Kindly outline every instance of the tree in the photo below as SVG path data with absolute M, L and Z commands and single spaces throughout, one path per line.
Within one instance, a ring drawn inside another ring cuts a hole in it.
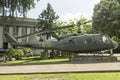
M 72 26 L 74 27 L 66 28 L 58 30 L 55 31 L 55 35 L 60 36 L 66 35 L 69 34 L 77 33 L 78 28 L 76 27 L 78 26 Z M 77 20 L 71 20 L 67 22 L 63 22 L 61 21 L 62 22 L 57 22 L 55 26 L 57 28 L 61 27 L 62 26 L 74 25 Z
M 115 36 L 119 38 L 120 40 L 120 1 L 118 0 L 101 0 L 100 3 L 99 3 L 96 5 L 95 5 L 93 17 L 93 26 L 95 30 L 100 31 L 107 34 L 112 37 L 113 36 Z
M 58 14 L 57 16 L 53 9 L 51 5 L 50 4 L 49 2 L 47 5 L 47 8 L 44 10 L 42 12 L 39 16 L 38 21 L 38 29 L 41 30 L 49 30 L 50 32 L 50 30 L 54 25 L 59 17 Z M 51 33 L 47 33 L 47 40 L 50 36 L 51 38 Z
M 81 33 L 86 34 L 91 33 L 93 29 L 91 24 L 86 23 L 88 24 L 82 24 L 83 23 L 88 21 L 85 17 L 81 17 L 81 19 L 79 20 L 76 19 L 68 21 L 69 22 L 58 22 L 56 25 L 56 27 L 66 26 L 69 25 L 73 25 L 79 22 L 81 23 L 81 25 L 80 27 L 79 25 Z M 55 31 L 56 35 L 61 36 L 69 34 L 76 34 L 77 33 L 79 28 L 78 27 L 78 26 L 73 26 L 73 27 L 62 29 Z
M 48 7 L 44 10 L 42 12 L 39 16 L 38 21 L 38 29 L 41 30 L 46 30 L 50 31 L 49 33 L 45 33 L 47 37 L 47 39 L 50 38 L 53 33 L 52 34 L 50 30 L 51 30 L 51 29 L 54 25 L 59 17 L 58 14 L 57 16 L 53 9 L 51 5 L 48 3 L 47 6 Z M 47 50 L 44 50 L 44 53 L 41 53 L 41 59 L 47 59 L 48 58 L 48 54 Z M 52 55 L 51 54 L 51 56 L 52 56 Z
M 17 16 L 19 14 L 25 16 L 27 11 L 30 10 L 30 9 L 35 7 L 35 5 L 34 1 L 37 1 L 35 0 L 0 0 L 0 12 L 2 16 Z M 38 1 L 40 0 L 36 0 Z
M 93 30 L 92 24 L 89 22 L 87 21 L 89 21 L 87 18 L 83 17 L 82 16 L 79 22 L 81 23 L 80 29 L 81 31 L 81 33 L 85 34 L 94 33 Z M 88 22 L 89 23 L 84 24 L 82 23 L 87 22 Z
M 1 19 L 2 23 L 1 21 L 3 27 L 6 28 L 7 28 L 6 25 L 7 21 L 9 21 L 12 25 L 15 20 L 14 16 L 15 17 L 16 17 L 20 16 L 25 17 L 27 12 L 28 11 L 32 8 L 36 7 L 35 6 L 35 1 L 40 1 L 38 0 L 0 0 L 0 14 L 2 18 L 1 17 L 2 21 Z

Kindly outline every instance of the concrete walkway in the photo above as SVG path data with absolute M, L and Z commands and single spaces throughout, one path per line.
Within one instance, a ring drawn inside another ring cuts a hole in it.
M 0 73 L 1 75 L 6 74 L 24 74 L 28 73 L 26 74 L 37 73 L 56 73 L 71 72 L 97 72 L 101 71 L 99 72 L 114 71 L 118 71 L 116 72 L 120 71 L 120 62 L 116 62 L 102 63 L 76 63 L 70 62 L 72 63 L 68 63 L 52 64 L 48 64 L 32 65 L 22 65 L 6 66 L 0 66 Z

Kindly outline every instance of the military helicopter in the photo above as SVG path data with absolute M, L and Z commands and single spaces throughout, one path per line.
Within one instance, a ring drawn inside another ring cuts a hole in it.
M 57 40 L 51 40 L 53 41 L 47 40 L 49 41 L 32 42 L 19 42 L 12 36 L 8 33 L 5 33 L 5 36 L 8 42 L 13 46 L 17 46 L 26 47 L 38 49 L 48 49 L 57 50 L 70 52 L 79 53 L 85 53 L 90 52 L 101 51 L 105 50 L 114 49 L 118 47 L 118 43 L 113 40 L 108 36 L 104 34 L 99 33 L 95 34 L 83 34 L 79 33 L 80 31 L 79 32 L 80 28 L 79 30 L 78 28 L 78 33 L 74 34 L 71 34 L 59 37 L 56 37 Z M 41 31 L 37 31 L 33 33 L 23 36 L 17 37 L 20 38 L 32 35 L 38 33 L 45 33 L 50 31 L 47 30 L 39 30 Z M 70 26 L 65 26 L 57 28 L 52 28 L 51 31 L 57 30 L 60 29 L 67 28 L 75 26 L 76 25 L 68 25 Z M 82 26 L 80 25 L 85 24 L 89 22 L 90 21 L 86 22 L 85 22 L 81 24 L 82 23 L 77 24 L 78 26 Z

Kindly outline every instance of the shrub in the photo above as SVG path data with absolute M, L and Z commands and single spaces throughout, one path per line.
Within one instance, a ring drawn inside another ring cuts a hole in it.
M 8 49 L 6 53 L 6 56 L 9 58 L 7 59 L 11 61 L 13 57 L 17 60 L 23 59 L 22 58 L 22 57 L 24 54 L 23 50 L 16 50 L 12 47 Z
M 23 49 L 24 55 L 25 56 L 30 56 L 31 55 L 30 52 L 31 54 L 31 49 L 29 48 L 25 48 Z
M 24 55 L 24 54 L 23 50 L 16 50 L 15 55 L 16 60 L 21 60 L 23 55 Z
M 8 49 L 6 53 L 6 57 L 7 56 L 9 61 L 11 61 L 13 56 L 15 56 L 16 50 L 12 47 Z
M 14 55 L 16 51 L 13 47 L 12 47 L 8 49 L 6 53 L 7 56 L 14 56 Z

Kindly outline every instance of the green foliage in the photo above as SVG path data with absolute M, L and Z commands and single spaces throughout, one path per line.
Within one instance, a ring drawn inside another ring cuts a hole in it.
M 82 23 L 87 22 L 85 21 L 89 21 L 85 18 L 83 17 L 82 16 L 80 20 L 78 20 L 76 19 L 68 21 L 69 22 L 60 22 L 56 23 L 56 27 L 66 26 L 69 25 L 73 25 L 79 22 L 80 22 L 82 25 L 80 27 L 80 31 L 84 34 L 91 33 L 91 32 L 93 29 L 91 24 L 82 24 Z M 74 26 L 70 28 L 67 28 L 55 31 L 56 35 L 63 36 L 61 35 L 72 34 L 77 33 L 79 28 L 77 27 L 79 26 Z
M 58 74 L 33 74 L 19 75 L 1 75 L 0 78 L 2 80 L 119 80 L 120 78 L 120 72 L 115 72 L 111 73 L 83 73 L 85 74 L 81 73 L 64 73 L 60 74 L 62 73 Z
M 25 48 L 23 49 L 24 55 L 25 56 L 29 56 L 31 51 L 31 49 L 29 48 Z
M 3 16 L 17 16 L 19 13 L 20 17 L 23 13 L 23 16 L 25 16 L 27 11 L 30 10 L 30 9 L 35 7 L 35 5 L 34 1 L 40 1 L 38 0 L 1 0 L 0 3 L 0 12 L 2 15 Z
M 16 57 L 20 57 L 24 55 L 24 54 L 23 50 L 16 50 L 15 55 Z
M 92 30 L 93 30 L 92 25 L 90 24 L 85 24 L 85 26 L 84 24 L 81 30 L 81 31 L 83 34 L 94 33 Z
M 1 20 L 2 18 L 1 22 L 3 27 L 7 29 L 6 24 L 7 22 L 8 24 L 8 20 L 11 25 L 14 24 L 15 20 L 15 17 L 21 16 L 26 17 L 26 15 L 27 11 L 28 11 L 33 8 L 35 7 L 35 1 L 40 1 L 38 0 L 0 0 L 0 10 Z
M 92 33 L 93 29 L 92 24 L 91 23 L 83 24 L 82 23 L 89 21 L 86 19 L 88 18 L 82 17 L 81 18 L 79 22 L 82 24 L 80 27 L 80 29 L 83 34 L 94 33 L 93 31 Z
M 17 59 L 22 59 L 22 57 L 24 54 L 23 50 L 16 50 L 12 47 L 8 49 L 6 53 L 6 56 L 10 58 L 11 61 L 11 58 L 15 57 Z
M 6 53 L 7 56 L 14 56 L 16 52 L 16 50 L 12 47 L 8 49 Z
M 120 38 L 120 1 L 118 0 L 101 0 L 100 3 L 99 3 L 96 5 L 95 5 L 93 17 L 93 26 L 95 30 L 100 31 L 109 35 L 110 36 L 115 36 L 119 38 Z
M 55 33 L 56 35 L 60 36 L 73 33 L 77 33 L 78 28 L 76 27 L 78 26 L 74 26 L 70 28 L 59 29 L 61 30 L 56 30 Z M 68 22 L 60 22 L 56 23 L 55 27 L 56 26 L 58 28 L 62 26 L 73 25 L 75 24 L 75 21 L 72 21 L 72 20 Z
M 120 44 L 120 39 L 118 37 L 114 36 L 111 38 Z
M 48 7 L 44 10 L 42 12 L 39 16 L 38 21 L 39 21 L 37 26 L 39 30 L 49 30 L 50 32 L 50 30 L 56 22 L 59 17 L 60 16 L 56 15 L 56 12 L 55 14 L 54 10 L 50 4 L 48 2 L 47 6 Z M 51 36 L 51 33 L 47 33 L 47 38 Z

